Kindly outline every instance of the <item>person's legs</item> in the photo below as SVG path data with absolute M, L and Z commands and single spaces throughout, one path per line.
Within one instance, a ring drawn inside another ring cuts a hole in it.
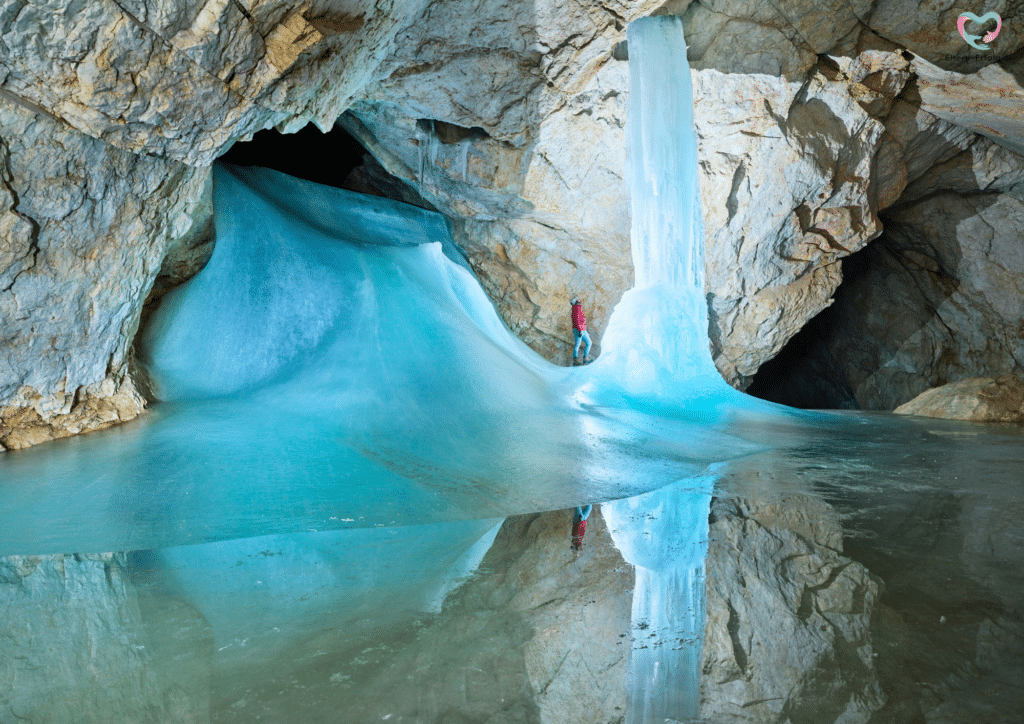
M 591 348 L 591 341 L 590 334 L 585 330 L 581 332 L 582 338 L 585 343 L 584 358 L 585 359 L 589 356 Z M 577 350 L 578 348 L 578 342 L 577 344 Z
M 583 340 L 580 330 L 573 329 L 575 343 L 573 355 L 574 359 L 578 357 L 580 345 Z M 589 344 L 586 348 L 589 349 Z

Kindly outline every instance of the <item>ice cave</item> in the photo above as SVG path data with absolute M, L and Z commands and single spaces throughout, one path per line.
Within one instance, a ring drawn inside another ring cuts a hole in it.
M 1024 28 L 1012 0 L 940 10 L 901 0 L 830 3 L 676 0 L 617 4 L 426 0 L 386 5 L 361 0 L 57 3 L 27 0 L 0 9 L 0 724 L 236 723 L 597 724 L 999 724 L 1019 721 L 1024 704 L 1024 92 Z

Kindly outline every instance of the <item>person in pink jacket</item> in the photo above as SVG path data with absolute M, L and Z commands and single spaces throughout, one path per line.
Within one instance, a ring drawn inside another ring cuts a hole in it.
M 589 354 L 591 347 L 591 339 L 586 329 L 586 318 L 582 309 L 582 305 L 578 297 L 574 297 L 571 301 L 571 315 L 573 327 L 574 339 L 573 365 L 585 364 L 591 361 Z M 585 345 L 582 362 L 578 359 L 581 342 L 585 342 Z

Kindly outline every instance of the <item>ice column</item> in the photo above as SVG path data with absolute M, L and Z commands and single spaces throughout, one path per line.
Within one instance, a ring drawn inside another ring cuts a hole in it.
M 697 182 L 692 90 L 681 20 L 666 16 L 640 19 L 630 24 L 627 32 L 631 81 L 627 132 L 629 147 L 632 214 L 632 244 L 636 284 L 616 308 L 603 344 L 612 351 L 607 365 L 621 375 L 628 392 L 669 402 L 679 399 L 679 391 L 701 378 L 709 389 L 724 385 L 713 366 L 708 346 L 703 264 L 703 232 Z M 633 635 L 627 677 L 627 724 L 686 720 L 698 715 L 700 661 L 704 623 L 704 570 L 712 480 L 704 478 L 685 480 L 647 495 L 603 505 L 602 511 L 623 557 L 637 568 L 632 611 Z
M 630 85 L 627 133 L 629 152 L 632 224 L 632 249 L 636 286 L 626 293 L 614 313 L 602 342 L 607 365 L 621 370 L 631 392 L 664 395 L 667 387 L 678 386 L 696 377 L 716 375 L 708 346 L 708 321 L 704 282 L 703 227 L 698 193 L 691 79 L 680 19 L 664 16 L 637 20 L 628 27 Z

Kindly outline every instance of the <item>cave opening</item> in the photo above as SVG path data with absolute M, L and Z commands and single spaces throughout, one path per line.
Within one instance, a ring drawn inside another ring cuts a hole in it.
M 777 355 L 760 366 L 746 392 L 750 395 L 768 401 L 804 409 L 862 409 L 845 375 L 842 362 L 834 355 L 832 342 L 838 334 L 842 334 L 844 317 L 852 306 L 843 302 L 851 286 L 869 270 L 870 254 L 865 254 L 869 246 L 841 260 L 843 280 L 833 295 L 834 302 L 806 323 L 800 331 L 792 337 Z
M 355 169 L 363 165 L 367 152 L 357 140 L 337 124 L 329 132 L 323 133 L 314 124 L 308 124 L 296 133 L 284 134 L 272 128 L 257 132 L 250 141 L 238 141 L 218 160 L 238 166 L 262 166 L 305 180 L 338 188 L 345 188 L 346 181 Z

